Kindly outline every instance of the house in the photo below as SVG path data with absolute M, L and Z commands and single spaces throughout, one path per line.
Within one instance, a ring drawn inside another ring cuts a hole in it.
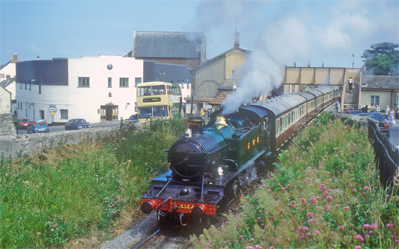
M 362 91 L 361 98 L 360 102 L 362 106 L 366 105 L 373 110 L 378 104 L 382 112 L 386 107 L 388 105 L 396 110 L 399 108 L 399 76 L 393 76 L 371 75 L 365 75 L 365 86 L 362 86 Z
M 96 122 L 125 119 L 136 112 L 135 106 L 136 98 L 136 85 L 142 82 L 144 61 L 129 57 L 101 55 L 97 57 L 86 57 L 71 59 L 61 58 L 49 60 L 41 60 L 18 62 L 16 68 L 16 85 L 17 113 L 18 117 L 26 117 L 30 119 L 45 119 L 50 123 L 65 123 L 68 119 L 83 118 L 90 122 Z
M 16 71 L 16 63 L 20 62 L 17 58 L 17 54 L 15 52 L 13 55 L 13 59 L 4 65 L 3 64 L 0 68 L 0 86 L 1 86 L 11 93 L 11 112 L 13 115 L 16 114 L 16 97 L 15 99 L 16 89 L 15 79 Z
M 251 51 L 246 49 L 240 48 L 238 37 L 238 33 L 237 32 L 235 42 L 233 48 L 213 58 L 194 68 L 190 71 L 191 75 L 191 82 L 193 86 L 191 99 L 186 98 L 187 105 L 186 106 L 186 113 L 197 114 L 202 108 L 207 109 L 212 108 L 215 112 L 219 107 L 219 105 L 212 105 L 208 103 L 218 96 L 227 96 L 227 93 L 231 93 L 235 85 L 241 78 L 241 73 L 242 67 Z M 219 99 L 218 101 L 223 101 Z
M 10 92 L 4 88 L 5 87 L 0 86 L 0 114 L 11 113 L 11 96 L 12 96 L 11 92 Z

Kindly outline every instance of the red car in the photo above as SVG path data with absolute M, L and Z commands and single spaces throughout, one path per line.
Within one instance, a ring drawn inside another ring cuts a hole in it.
M 30 122 L 30 120 L 26 118 L 20 118 L 19 121 L 21 127 L 19 128 L 23 129 L 27 129 L 28 126 Z

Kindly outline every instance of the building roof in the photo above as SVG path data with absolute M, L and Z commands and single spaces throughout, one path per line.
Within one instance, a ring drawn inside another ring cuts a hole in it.
M 197 32 L 142 32 L 136 31 L 134 37 L 133 53 L 135 58 L 187 58 L 185 59 L 194 58 L 200 58 L 200 53 L 204 46 L 204 37 L 203 33 Z
M 394 89 L 399 90 L 399 76 L 390 76 L 372 75 L 367 75 L 366 80 L 367 87 L 362 87 L 362 89 Z
M 249 54 L 253 51 L 246 49 L 245 49 L 238 47 L 234 47 L 230 49 L 219 55 L 218 55 L 211 59 L 199 65 L 191 70 L 189 71 L 194 71 L 204 66 L 209 63 L 211 63 L 220 58 L 221 57 L 225 56 L 228 53 L 234 50 L 240 50 L 248 54 Z
M 221 93 L 209 102 L 210 105 L 220 105 L 220 104 L 228 95 L 232 93 L 232 91 L 226 91 Z

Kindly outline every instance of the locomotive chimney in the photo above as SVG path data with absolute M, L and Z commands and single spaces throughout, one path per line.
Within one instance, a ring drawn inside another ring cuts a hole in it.
M 202 129 L 203 119 L 199 117 L 190 117 L 189 119 L 188 117 L 189 128 L 191 129 L 192 133 L 192 135 L 201 134 L 202 134 Z

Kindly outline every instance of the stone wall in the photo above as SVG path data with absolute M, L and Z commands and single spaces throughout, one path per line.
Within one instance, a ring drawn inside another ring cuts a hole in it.
M 109 127 L 105 128 L 97 128 L 72 131 L 66 131 L 41 134 L 37 133 L 26 135 L 0 135 L 0 153 L 4 156 L 8 158 L 11 156 L 11 158 L 15 159 L 27 156 L 35 153 L 40 152 L 44 149 L 53 149 L 60 144 L 77 144 L 77 143 L 93 141 L 102 139 L 117 129 L 113 127 Z
M 13 118 L 11 114 L 9 113 L 5 113 L 7 114 L 0 114 L 0 137 L 3 136 L 15 136 L 17 135 L 17 131 L 15 126 L 13 122 Z

